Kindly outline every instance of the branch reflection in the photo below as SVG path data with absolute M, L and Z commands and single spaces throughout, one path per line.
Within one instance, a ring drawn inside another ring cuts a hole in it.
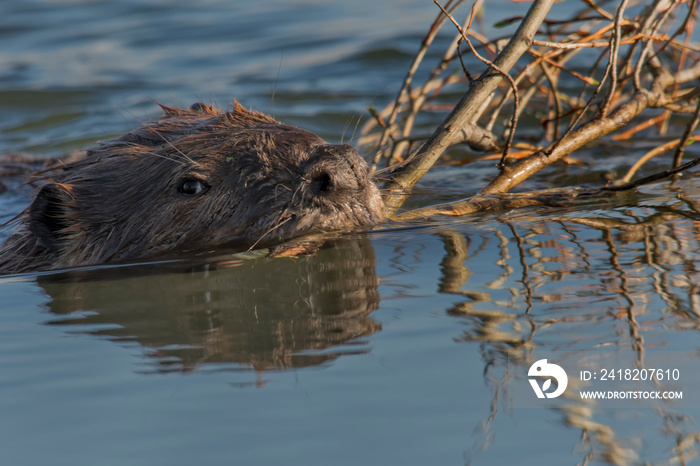
M 658 333 L 651 337 L 654 349 L 672 344 L 674 331 L 700 330 L 698 302 L 700 215 L 695 205 L 686 203 L 684 208 L 675 207 L 638 208 L 595 216 L 548 217 L 532 221 L 506 220 L 504 215 L 483 237 L 498 240 L 498 258 L 491 257 L 502 271 L 501 276 L 487 285 L 470 285 L 481 248 L 475 238 L 448 229 L 440 233 L 446 253 L 441 263 L 440 291 L 465 297 L 446 312 L 461 319 L 466 327 L 457 341 L 478 342 L 484 365 L 484 379 L 491 388 L 492 402 L 468 457 L 487 447 L 494 439 L 494 422 L 501 410 L 508 409 L 508 388 L 514 379 L 511 369 L 518 366 L 526 371 L 538 358 L 534 351 L 566 350 L 581 360 L 591 357 L 595 349 L 630 352 L 633 356 L 630 367 L 645 368 L 649 335 L 663 325 L 671 342 L 658 342 Z M 602 410 L 595 410 L 596 401 L 582 401 L 571 396 L 557 407 L 565 424 L 581 431 L 581 440 L 577 450 L 584 462 L 599 461 L 611 464 L 627 464 L 641 460 L 636 452 L 642 439 L 620 438 Z M 663 427 L 661 434 L 672 438 L 676 448 L 668 452 L 668 461 L 684 463 L 696 456 L 700 432 L 692 427 L 692 419 L 666 406 L 656 410 Z M 512 298 L 504 301 L 498 292 L 509 286 Z M 575 394 L 581 382 L 570 377 L 569 384 Z

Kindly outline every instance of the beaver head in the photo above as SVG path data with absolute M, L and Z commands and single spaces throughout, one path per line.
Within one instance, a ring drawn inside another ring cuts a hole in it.
M 0 251 L 0 271 L 7 272 L 125 261 L 178 249 L 237 242 L 249 246 L 279 242 L 311 232 L 350 229 L 380 222 L 383 205 L 377 188 L 371 181 L 367 164 L 351 146 L 329 144 L 313 133 L 280 123 L 263 114 L 245 109 L 236 102 L 232 111 L 224 112 L 198 102 L 189 109 L 177 109 L 163 106 L 165 113 L 161 119 L 88 150 L 85 158 L 66 166 L 43 185 L 30 206 L 20 217 L 20 225 Z

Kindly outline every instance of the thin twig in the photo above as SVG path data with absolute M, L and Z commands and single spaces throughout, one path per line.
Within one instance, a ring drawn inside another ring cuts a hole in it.
M 674 155 L 673 167 L 678 167 L 681 161 L 686 147 L 691 136 L 695 130 L 697 126 L 700 119 L 700 99 L 696 106 L 694 114 L 692 120 L 687 124 L 684 132 L 678 144 L 676 151 Z
M 390 136 L 390 132 L 388 128 L 391 128 L 396 120 L 400 107 L 400 103 L 406 95 L 410 96 L 410 89 L 412 80 L 435 37 L 440 28 L 445 21 L 445 18 L 441 13 L 435 20 L 432 25 L 412 63 L 405 77 L 401 88 L 395 101 L 395 103 L 387 122 L 387 129 L 383 132 L 377 147 L 377 153 L 374 159 L 373 164 L 375 168 L 379 163 L 381 156 L 382 148 Z M 447 7 L 451 9 L 453 0 L 448 0 Z M 465 0 L 458 0 L 454 8 L 456 8 Z
M 479 54 L 475 49 L 469 39 L 467 34 L 471 26 L 475 11 L 474 7 L 476 4 L 472 7 L 471 14 L 466 31 L 462 28 L 449 12 L 444 9 L 438 0 L 434 0 L 435 3 L 450 20 L 458 30 L 462 37 L 469 47 L 474 56 L 492 69 L 496 71 L 508 80 L 512 90 L 514 98 L 514 106 L 510 130 L 504 149 L 502 157 L 498 165 L 499 170 L 503 171 L 505 167 L 505 162 L 512 143 L 517 123 L 519 106 L 519 99 L 516 85 L 512 77 L 506 72 L 502 70 L 492 62 Z
M 610 75 L 611 80 L 608 93 L 600 109 L 600 117 L 605 118 L 608 114 L 611 105 L 615 94 L 617 90 L 618 76 L 617 62 L 621 33 L 621 23 L 626 5 L 629 0 L 623 0 L 618 9 L 615 18 L 612 40 L 611 40 L 609 64 L 609 73 L 606 69 L 606 76 Z
M 654 157 L 675 148 L 681 140 L 677 139 L 672 141 L 668 142 L 649 151 L 636 162 L 620 180 L 625 183 L 629 183 L 633 176 L 639 169 L 643 165 Z

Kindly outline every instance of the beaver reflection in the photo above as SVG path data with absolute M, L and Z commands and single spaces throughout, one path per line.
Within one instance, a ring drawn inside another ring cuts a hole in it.
M 374 255 L 369 239 L 330 240 L 314 257 L 262 259 L 242 261 L 229 268 L 209 271 L 183 270 L 176 273 L 139 274 L 130 269 L 89 271 L 92 279 L 88 280 L 80 273 L 69 273 L 39 278 L 40 284 L 52 299 L 49 304 L 51 312 L 62 316 L 51 320 L 50 324 L 80 326 L 88 333 L 107 337 L 116 341 L 134 341 L 153 350 L 148 353 L 157 363 L 156 371 L 189 370 L 201 364 L 214 363 L 241 363 L 250 365 L 257 370 L 315 365 L 337 357 L 333 352 L 302 354 L 306 350 L 321 350 L 375 332 L 381 327 L 367 315 L 377 308 L 379 300 Z M 367 352 L 366 346 L 356 342 L 358 352 Z

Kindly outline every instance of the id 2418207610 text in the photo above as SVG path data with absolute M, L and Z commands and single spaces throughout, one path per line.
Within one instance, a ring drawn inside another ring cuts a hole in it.
M 680 378 L 680 371 L 677 369 L 640 369 L 636 368 L 632 369 L 602 369 L 599 371 L 590 371 L 584 370 L 580 371 L 580 380 L 586 381 L 590 380 L 611 381 L 678 381 Z

